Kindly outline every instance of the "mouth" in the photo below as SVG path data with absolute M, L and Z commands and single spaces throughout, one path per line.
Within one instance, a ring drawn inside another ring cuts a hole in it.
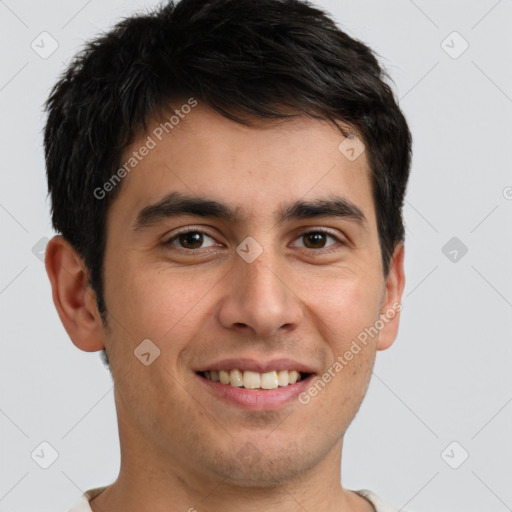
M 291 405 L 298 401 L 299 395 L 311 385 L 316 375 L 313 369 L 299 362 L 288 359 L 276 359 L 264 362 L 263 360 L 254 358 L 244 358 L 219 361 L 194 371 L 198 381 L 205 391 L 215 399 L 239 408 L 256 411 L 275 411 Z
M 219 383 L 228 386 L 250 390 L 272 390 L 291 386 L 302 380 L 308 379 L 313 374 L 310 372 L 303 372 L 296 370 L 273 370 L 265 372 L 259 372 L 250 370 L 230 369 L 224 370 L 210 370 L 195 372 L 201 377 L 209 381 Z

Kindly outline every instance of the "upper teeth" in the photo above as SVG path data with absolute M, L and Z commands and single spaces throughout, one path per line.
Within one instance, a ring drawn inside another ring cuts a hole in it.
M 204 372 L 205 377 L 210 380 L 237 387 L 243 387 L 249 389 L 274 389 L 281 385 L 281 387 L 296 383 L 301 378 L 299 372 L 294 370 L 290 371 L 287 370 L 273 371 L 262 373 L 251 371 L 243 371 L 236 369 L 231 370 L 212 370 Z

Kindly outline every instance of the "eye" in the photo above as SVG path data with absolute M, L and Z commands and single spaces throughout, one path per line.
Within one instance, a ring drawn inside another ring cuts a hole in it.
M 210 247 L 218 245 L 212 237 L 208 235 L 204 232 L 196 229 L 192 229 L 194 230 L 183 231 L 175 235 L 169 239 L 164 242 L 163 245 L 175 245 L 179 247 L 177 248 L 188 250 L 195 250 L 204 248 L 203 244 L 207 238 L 215 243 L 205 247 Z
M 176 246 L 179 250 L 191 251 L 195 251 L 206 248 L 220 246 L 213 237 L 198 229 L 188 229 L 180 232 L 163 242 L 164 246 L 172 245 Z M 304 240 L 303 244 L 297 247 L 307 249 L 318 249 L 320 250 L 328 248 L 339 243 L 343 245 L 343 242 L 337 237 L 324 229 L 317 229 L 305 232 L 300 235 L 296 240 Z M 212 242 L 208 245 L 203 245 L 208 239 Z M 334 242 L 327 244 L 329 238 Z
M 330 247 L 338 242 L 342 244 L 344 243 L 335 236 L 329 232 L 325 230 L 320 229 L 317 229 L 302 233 L 298 238 L 298 240 L 303 240 L 306 242 L 301 248 L 314 249 L 323 249 L 327 247 Z M 328 238 L 334 239 L 334 243 L 329 245 L 325 245 Z

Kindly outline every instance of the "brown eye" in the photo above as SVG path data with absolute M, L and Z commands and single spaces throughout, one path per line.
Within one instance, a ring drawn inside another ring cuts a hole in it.
M 190 250 L 205 248 L 203 246 L 207 238 L 214 242 L 214 239 L 205 233 L 198 230 L 190 230 L 178 234 L 166 241 L 163 245 L 176 245 L 178 248 Z M 216 245 L 213 242 L 210 246 L 210 247 Z
M 311 248 L 323 248 L 327 237 L 326 233 L 318 232 L 311 232 L 303 235 L 305 242 L 306 247 Z
M 195 249 L 200 248 L 203 242 L 203 234 L 199 232 L 190 232 L 186 233 L 179 234 L 177 238 L 182 246 L 182 247 L 190 249 Z
M 319 230 L 315 231 L 310 231 L 302 234 L 299 238 L 299 240 L 304 240 L 302 248 L 315 249 L 323 249 L 330 246 L 334 245 L 338 242 L 342 243 L 338 238 L 331 234 L 324 231 Z M 327 244 L 329 238 L 335 241 L 333 242 L 335 243 Z

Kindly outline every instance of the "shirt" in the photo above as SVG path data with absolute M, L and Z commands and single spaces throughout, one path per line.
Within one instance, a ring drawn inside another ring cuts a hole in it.
M 397 509 L 385 503 L 384 501 L 371 491 L 365 489 L 354 491 L 354 492 L 367 499 L 374 507 L 376 512 L 399 512 Z M 92 489 L 84 493 L 76 504 L 69 512 L 93 512 L 88 502 L 107 488 L 105 487 L 98 488 Z

